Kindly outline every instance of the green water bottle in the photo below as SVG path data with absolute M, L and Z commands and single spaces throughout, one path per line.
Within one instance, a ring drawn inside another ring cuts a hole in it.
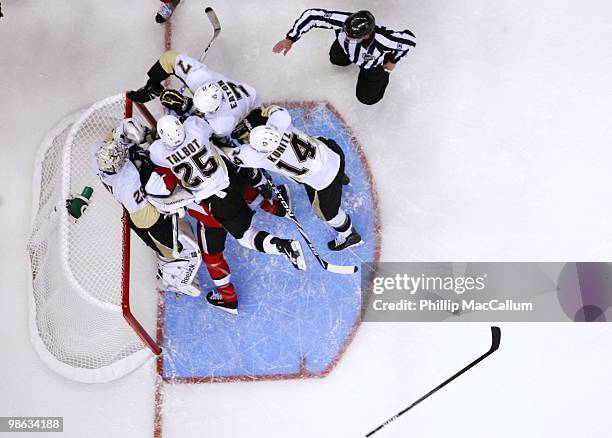
M 66 201 L 66 204 L 68 212 L 72 217 L 76 219 L 80 218 L 86 208 L 89 204 L 89 201 L 93 193 L 93 188 L 86 186 L 83 190 L 81 194 L 73 198 Z

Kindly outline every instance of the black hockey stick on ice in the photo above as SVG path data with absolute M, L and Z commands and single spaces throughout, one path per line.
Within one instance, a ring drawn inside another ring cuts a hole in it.
M 287 212 L 287 216 L 292 220 L 311 251 L 321 266 L 328 271 L 340 274 L 351 274 L 356 273 L 359 267 L 351 265 L 347 266 L 330 264 L 320 256 L 300 223 L 295 216 L 287 203 L 267 172 L 263 171 L 262 172 L 268 184 L 274 192 L 276 196 Z
M 491 327 L 492 339 L 490 349 L 485 353 L 436 387 L 391 418 L 364 436 L 369 437 L 378 431 L 401 416 L 402 415 L 449 383 L 457 378 L 482 361 L 496 351 L 500 347 L 501 331 L 498 326 Z
M 204 50 L 203 50 L 198 59 L 201 63 L 206 56 L 208 51 L 220 33 L 221 32 L 221 28 L 219 20 L 214 10 L 210 7 L 206 7 L 205 12 L 213 27 L 213 35 L 210 41 Z

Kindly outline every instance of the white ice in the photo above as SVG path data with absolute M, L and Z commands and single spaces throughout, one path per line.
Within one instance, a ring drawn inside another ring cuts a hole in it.
M 269 101 L 329 99 L 351 125 L 366 151 L 381 201 L 383 261 L 557 261 L 610 260 L 612 238 L 609 167 L 612 160 L 610 117 L 612 56 L 609 2 L 539 0 L 534 2 L 469 0 L 445 1 L 214 1 L 210 2 L 222 20 L 223 32 L 207 60 L 212 67 L 254 85 Z M 163 50 L 163 28 L 153 21 L 157 0 L 62 1 L 6 0 L 2 2 L 0 79 L 2 146 L 0 169 L 6 187 L 0 195 L 1 226 L 0 385 L 0 416 L 64 416 L 67 437 L 152 437 L 154 374 L 152 363 L 118 382 L 102 385 L 76 384 L 54 374 L 41 363 L 29 342 L 27 296 L 29 278 L 25 242 L 29 232 L 33 156 L 44 135 L 64 114 L 143 83 L 147 69 Z M 163 437 L 359 437 L 413 401 L 487 348 L 488 332 L 485 324 L 405 324 L 363 324 L 339 366 L 324 380 L 164 386 Z M 609 405 L 612 329 L 606 324 L 503 324 L 502 350 L 475 369 L 379 433 L 377 437 L 610 437 Z M 302 10 L 314 6 L 340 10 L 370 9 L 381 23 L 392 28 L 410 28 L 417 36 L 417 47 L 393 72 L 386 98 L 373 108 L 360 105 L 353 96 L 357 70 L 331 67 L 326 56 L 332 33 L 314 29 L 284 58 L 270 52 Z M 211 34 L 203 13 L 204 1 L 186 0 L 174 18 L 174 49 L 197 55 Z

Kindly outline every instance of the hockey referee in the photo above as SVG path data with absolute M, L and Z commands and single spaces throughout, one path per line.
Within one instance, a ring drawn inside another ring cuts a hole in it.
M 356 88 L 356 95 L 359 101 L 369 105 L 374 104 L 382 99 L 389 80 L 389 73 L 393 71 L 398 61 L 404 57 L 415 44 L 415 35 L 408 30 L 400 31 L 395 31 L 376 25 L 374 16 L 368 11 L 361 11 L 354 13 L 349 13 L 319 9 L 308 9 L 302 13 L 284 39 L 278 42 L 273 48 L 273 52 L 286 54 L 300 37 L 312 28 L 335 29 L 336 38 L 331 47 L 329 53 L 331 63 L 340 66 L 347 66 L 353 63 L 361 67 Z

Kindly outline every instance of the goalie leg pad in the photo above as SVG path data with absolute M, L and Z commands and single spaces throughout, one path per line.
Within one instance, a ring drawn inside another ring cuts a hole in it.
M 197 278 L 202 259 L 200 251 L 193 240 L 184 235 L 180 235 L 178 240 L 182 244 L 183 248 L 177 259 L 158 258 L 158 275 L 164 288 L 193 296 L 200 296 L 200 290 Z

